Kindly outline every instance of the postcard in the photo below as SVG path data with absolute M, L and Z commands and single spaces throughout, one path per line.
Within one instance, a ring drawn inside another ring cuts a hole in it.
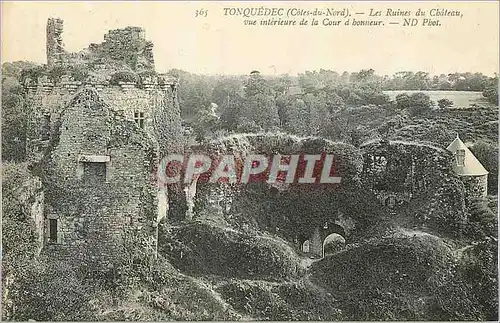
M 2 321 L 498 321 L 498 137 L 499 5 L 497 1 L 295 1 L 72 1 L 2 1 L 2 143 L 2 215 L 1 219 Z

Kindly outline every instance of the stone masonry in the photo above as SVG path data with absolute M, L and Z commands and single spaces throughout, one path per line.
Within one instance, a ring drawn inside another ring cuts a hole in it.
M 154 176 L 160 153 L 168 153 L 159 149 L 168 145 L 160 142 L 156 134 L 164 128 L 167 135 L 161 134 L 161 139 L 169 138 L 173 143 L 180 134 L 180 115 L 177 97 L 177 82 L 154 72 L 154 60 L 152 54 L 152 43 L 145 40 L 143 28 L 133 27 L 110 31 L 102 44 L 91 44 L 88 49 L 77 53 L 67 53 L 62 42 L 63 21 L 50 18 L 47 23 L 47 69 L 79 67 L 90 71 L 85 80 L 75 80 L 69 72 L 56 79 L 43 75 L 25 79 L 29 112 L 27 138 L 27 152 L 34 173 L 41 178 L 44 196 L 43 207 L 43 252 L 56 258 L 93 260 L 99 264 L 105 264 L 137 236 L 148 244 L 150 252 L 156 251 L 158 221 L 168 212 L 167 196 L 163 190 L 159 192 Z M 125 71 L 150 71 L 138 77 L 138 82 L 121 81 L 110 85 L 109 74 Z M 170 115 L 164 119 L 160 127 L 155 122 L 157 115 L 166 113 Z

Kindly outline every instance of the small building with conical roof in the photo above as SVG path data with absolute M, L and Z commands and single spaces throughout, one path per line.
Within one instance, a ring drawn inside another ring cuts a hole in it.
M 484 167 L 457 135 L 456 139 L 446 148 L 455 156 L 454 165 L 454 170 L 464 183 L 469 197 L 486 197 L 487 193 L 487 184 L 488 172 Z

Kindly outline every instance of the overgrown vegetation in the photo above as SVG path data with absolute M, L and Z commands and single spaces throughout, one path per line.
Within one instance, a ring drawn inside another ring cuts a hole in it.
M 363 162 L 358 147 L 374 139 L 395 139 L 422 142 L 444 148 L 459 134 L 489 172 L 489 194 L 496 194 L 498 170 L 498 109 L 482 106 L 459 109 L 446 99 L 433 103 L 425 93 L 399 94 L 393 103 L 383 90 L 454 90 L 481 91 L 492 104 L 498 104 L 497 79 L 470 73 L 431 77 L 425 73 L 402 72 L 384 80 L 372 70 L 341 74 L 324 70 L 304 73 L 295 78 L 290 76 L 268 77 L 255 73 L 249 76 L 218 77 L 196 75 L 174 69 L 170 74 L 180 78 L 180 107 L 186 126 L 193 128 L 191 142 L 201 142 L 216 153 L 241 152 L 336 153 L 347 192 L 294 189 L 279 190 L 266 184 L 227 188 L 221 202 L 207 201 L 220 193 L 200 184 L 197 196 L 207 203 L 197 203 L 194 222 L 163 223 L 160 233 L 159 257 L 155 260 L 149 239 L 138 232 L 125 232 L 128 243 L 118 250 L 108 269 L 94 271 L 100 262 L 74 254 L 79 266 L 37 255 L 39 237 L 31 209 L 36 189 L 31 189 L 34 179 L 25 162 L 26 126 L 27 109 L 24 82 L 44 76 L 55 83 L 68 74 L 76 81 L 86 81 L 89 72 L 81 66 L 48 69 L 24 62 L 2 64 L 2 159 L 16 162 L 3 164 L 2 176 L 3 318 L 11 320 L 142 320 L 498 320 L 497 235 L 496 198 L 470 200 L 462 214 L 463 190 L 454 179 L 444 178 L 434 200 L 416 200 L 421 203 L 403 216 L 414 216 L 415 221 L 399 222 L 403 215 L 393 217 L 365 187 L 358 176 Z M 308 268 L 311 261 L 298 254 L 295 240 L 331 220 L 340 221 L 353 220 L 354 233 L 346 247 Z M 139 85 L 144 77 L 154 77 L 156 73 L 148 71 L 137 73 L 124 68 L 111 75 L 110 83 L 131 82 Z M 441 155 L 428 157 L 419 153 L 421 160 L 436 168 Z M 137 65 L 135 57 L 114 53 L 132 67 Z M 405 228 L 424 224 L 436 235 Z M 283 131 L 307 138 L 291 136 L 277 131 Z M 72 194 L 62 190 L 59 194 Z
M 337 297 L 344 314 L 352 320 L 486 320 L 496 318 L 495 297 L 491 294 L 497 289 L 489 283 L 485 289 L 477 288 L 477 281 L 489 281 L 497 272 L 491 267 L 495 259 L 480 260 L 482 247 L 472 247 L 467 255 L 462 254 L 462 249 L 455 250 L 449 245 L 437 237 L 421 232 L 404 231 L 378 240 L 368 241 L 350 249 L 325 259 L 314 266 L 312 280 Z M 477 270 L 477 276 L 471 275 L 471 269 L 475 266 L 481 266 Z

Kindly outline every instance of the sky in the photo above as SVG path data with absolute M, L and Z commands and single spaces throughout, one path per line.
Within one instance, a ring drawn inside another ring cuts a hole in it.
M 146 29 L 146 38 L 154 43 L 154 53 L 157 71 L 165 72 L 172 68 L 182 69 L 193 73 L 212 74 L 246 74 L 255 69 L 264 74 L 295 74 L 310 70 L 326 69 L 351 72 L 366 68 L 373 68 L 377 74 L 392 74 L 398 71 L 425 71 L 434 74 L 458 72 L 480 72 L 492 76 L 499 68 L 499 9 L 497 1 L 483 2 L 371 2 L 154 2 L 68 2 L 18 1 L 2 3 L 2 62 L 22 60 L 46 63 L 45 28 L 48 17 L 56 17 L 64 20 L 63 40 L 67 51 L 74 52 L 85 48 L 91 43 L 101 43 L 107 30 L 139 25 Z M 461 10 L 463 18 L 441 18 L 442 27 L 403 27 L 399 25 L 388 25 L 387 21 L 401 21 L 402 18 L 386 18 L 386 25 L 382 27 L 343 27 L 321 26 L 323 18 L 319 18 L 320 26 L 293 27 L 289 26 L 245 26 L 243 17 L 224 15 L 224 8 L 261 8 L 348 9 L 352 12 L 368 12 L 372 9 L 386 12 L 387 8 L 416 11 L 419 7 L 423 10 L 438 9 Z M 195 17 L 195 12 L 202 9 L 207 11 L 206 17 Z

